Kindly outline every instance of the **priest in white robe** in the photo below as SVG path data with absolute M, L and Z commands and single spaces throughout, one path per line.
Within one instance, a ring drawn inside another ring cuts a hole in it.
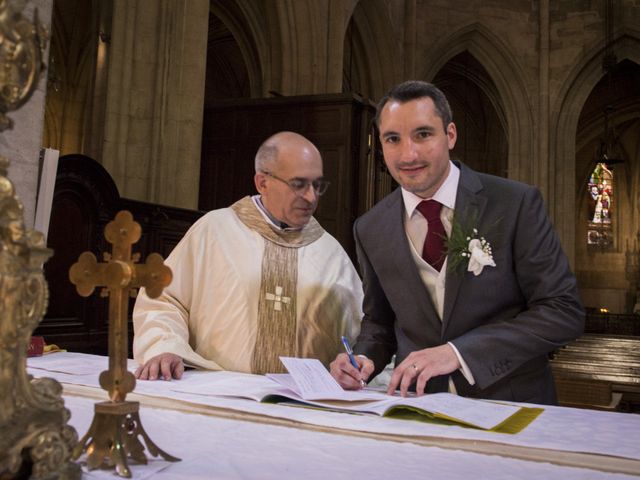
M 194 224 L 166 260 L 173 273 L 173 280 L 158 299 L 150 299 L 141 288 L 133 313 L 134 329 L 134 357 L 140 365 L 136 373 L 139 379 L 180 378 L 185 364 L 207 369 L 260 373 L 283 371 L 279 356 L 316 357 L 327 365 L 341 349 L 340 335 L 353 339 L 358 335 L 361 316 L 362 285 L 350 259 L 335 238 L 325 231 L 312 216 L 328 184 L 323 178 L 322 159 L 316 147 L 303 136 L 290 132 L 280 132 L 263 143 L 256 156 L 255 185 L 260 195 L 243 198 L 228 208 L 211 211 Z

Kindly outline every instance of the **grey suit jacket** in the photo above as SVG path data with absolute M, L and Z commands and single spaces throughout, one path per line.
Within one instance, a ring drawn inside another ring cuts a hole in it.
M 465 396 L 549 404 L 557 402 L 547 354 L 579 336 L 584 330 L 584 312 L 577 290 L 576 281 L 547 214 L 541 194 L 535 187 L 493 176 L 478 173 L 456 162 L 461 170 L 453 222 L 467 228 L 475 228 L 490 243 L 496 267 L 486 267 L 478 277 L 466 270 L 466 264 L 447 272 L 443 319 L 439 319 L 410 253 L 410 246 L 403 226 L 404 206 L 400 188 L 388 196 L 355 222 L 354 233 L 365 293 L 363 326 L 353 351 L 373 360 L 377 374 L 390 360 L 395 352 L 397 364 L 413 351 L 452 342 L 470 367 L 476 382 L 472 387 L 459 371 L 452 374 L 458 393 Z M 428 381 L 427 392 L 446 391 L 447 375 Z

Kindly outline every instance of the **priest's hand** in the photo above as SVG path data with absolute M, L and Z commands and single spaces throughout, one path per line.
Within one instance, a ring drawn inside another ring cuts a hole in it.
M 395 367 L 389 384 L 387 393 L 392 395 L 399 386 L 402 397 L 406 397 L 408 389 L 415 381 L 416 384 L 416 394 L 420 395 L 424 394 L 426 384 L 430 378 L 441 375 L 445 375 L 453 372 L 461 367 L 460 362 L 453 349 L 448 343 L 437 347 L 428 348 L 412 352 L 399 364 Z
M 146 380 L 154 380 L 158 379 L 171 380 L 172 378 L 179 379 L 181 378 L 184 372 L 184 364 L 181 357 L 172 353 L 164 353 L 153 357 L 137 369 L 134 375 L 137 379 Z
M 354 357 L 360 368 L 356 369 L 351 363 L 349 357 L 346 353 L 340 353 L 330 365 L 330 373 L 343 388 L 349 390 L 357 390 L 362 388 L 374 370 L 374 363 L 365 357 L 361 356 Z

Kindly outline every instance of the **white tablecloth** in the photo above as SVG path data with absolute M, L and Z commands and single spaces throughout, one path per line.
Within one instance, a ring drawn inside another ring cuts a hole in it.
M 152 461 L 148 467 L 131 465 L 135 478 L 172 479 L 228 479 L 295 480 L 416 479 L 455 479 L 463 480 L 489 478 L 493 480 L 509 479 L 568 480 L 632 479 L 638 477 L 515 459 L 504 457 L 415 445 L 411 443 L 380 440 L 234 420 L 168 410 L 143 407 L 140 414 L 143 426 L 154 442 L 167 453 L 182 458 L 181 462 Z M 66 395 L 65 401 L 72 414 L 70 423 L 76 428 L 81 436 L 87 431 L 93 415 L 93 399 Z M 112 472 L 94 470 L 87 478 L 115 478 Z
M 508 435 L 458 427 L 264 404 L 249 400 L 185 394 L 174 391 L 197 375 L 234 375 L 230 372 L 201 372 L 191 371 L 181 381 L 139 382 L 129 400 L 140 400 L 143 426 L 160 448 L 184 460 L 155 474 L 153 478 L 296 478 L 327 480 L 331 478 L 507 478 L 566 479 L 633 478 L 628 475 L 612 473 L 621 471 L 640 475 L 640 415 L 545 406 L 544 413 L 518 435 Z M 67 403 L 72 413 L 72 422 L 81 437 L 87 430 L 93 415 L 93 403 L 98 399 L 106 399 L 106 393 L 97 386 L 98 373 L 107 368 L 107 358 L 68 353 L 29 359 L 30 374 L 56 378 L 65 385 Z M 152 462 L 152 466 L 136 471 L 136 478 L 153 471 L 154 465 L 162 467 L 166 462 Z M 183 411 L 191 408 L 198 410 L 205 415 Z M 575 464 L 591 466 L 591 469 L 575 468 Z M 92 395 L 92 399 L 79 397 L 75 394 Z M 167 407 L 159 409 L 148 406 L 160 404 Z M 328 433 L 314 429 L 333 431 Z

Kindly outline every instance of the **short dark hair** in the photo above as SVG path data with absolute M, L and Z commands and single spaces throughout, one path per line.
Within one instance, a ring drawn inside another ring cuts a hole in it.
M 378 103 L 376 109 L 375 124 L 379 128 L 380 122 L 380 115 L 384 107 L 388 101 L 393 100 L 402 103 L 425 97 L 431 98 L 434 103 L 437 115 L 442 119 L 445 133 L 448 125 L 452 122 L 452 112 L 448 101 L 443 92 L 434 85 L 427 82 L 416 80 L 409 80 L 392 87 Z

